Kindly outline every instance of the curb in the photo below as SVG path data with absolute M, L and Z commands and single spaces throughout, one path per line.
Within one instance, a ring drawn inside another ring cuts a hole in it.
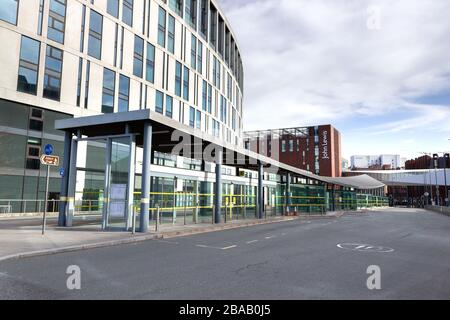
M 58 254 L 92 249 L 110 247 L 128 244 L 133 244 L 151 240 L 158 240 L 174 238 L 200 234 L 204 234 L 241 228 L 285 222 L 288 222 L 296 220 L 300 220 L 298 216 L 293 218 L 280 220 L 268 221 L 260 221 L 237 225 L 223 225 L 206 229 L 199 228 L 195 229 L 169 232 L 139 236 L 124 239 L 79 245 L 70 246 L 66 247 L 27 252 L 9 255 L 0 257 L 0 262 L 8 260 L 20 259 L 27 258 Z

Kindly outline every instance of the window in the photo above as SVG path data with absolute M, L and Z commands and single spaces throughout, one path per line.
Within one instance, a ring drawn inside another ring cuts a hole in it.
M 156 93 L 155 110 L 157 112 L 161 114 L 163 114 L 164 105 L 163 107 L 164 94 L 161 92 L 157 90 Z
M 41 109 L 31 108 L 31 110 L 29 118 L 29 129 L 35 131 L 42 132 L 43 130 L 43 112 Z
M 52 40 L 60 43 L 64 44 L 65 21 L 66 9 L 66 0 L 50 0 L 50 4 L 48 26 L 48 32 L 47 37 Z
M 193 27 L 196 31 L 197 27 L 197 0 L 186 0 L 185 9 L 185 19 L 191 27 Z
M 119 90 L 119 100 L 118 111 L 121 112 L 127 112 L 129 109 L 129 92 L 130 80 L 127 76 L 120 75 Z
M 198 69 L 197 68 L 197 39 L 193 34 L 191 37 L 191 68 L 194 70 Z
M 182 11 L 183 9 L 183 0 L 169 0 L 169 8 L 175 12 L 175 13 L 181 17 L 183 17 Z
M 289 152 L 294 152 L 294 142 L 293 140 L 289 140 Z
M 217 9 L 213 6 L 211 4 L 210 11 L 210 42 L 211 46 L 215 48 L 216 47 L 217 37 Z
M 203 111 L 207 111 L 207 84 L 206 80 L 203 80 L 202 93 L 202 107 Z
M 18 80 L 17 91 L 23 92 L 35 95 L 37 94 L 37 85 L 39 65 L 40 51 L 40 42 L 36 41 L 22 35 L 19 67 L 18 76 Z
M 197 65 L 197 71 L 201 74 L 202 74 L 203 68 L 202 69 L 203 59 L 203 45 L 201 41 L 199 39 L 198 43 L 197 54 L 197 60 L 198 58 Z
M 84 39 L 86 24 L 86 5 L 83 5 L 82 8 L 82 16 L 81 27 L 80 44 L 80 52 L 84 52 Z
M 82 77 L 82 73 L 83 59 L 81 58 L 79 58 L 78 74 L 77 89 L 77 106 L 80 107 L 81 99 L 81 91 Z
M 104 68 L 103 81 L 102 104 L 102 113 L 113 113 L 114 111 L 115 86 L 115 78 L 116 74 L 115 72 L 108 69 Z
M 46 62 L 45 69 L 44 86 L 43 97 L 46 98 L 59 101 L 60 99 L 61 82 L 61 78 L 63 59 L 63 51 L 51 46 L 47 45 L 46 54 Z
M 225 35 L 225 60 L 228 66 L 230 65 L 230 36 L 231 38 L 230 31 L 227 29 L 229 28 L 226 28 Z
M 182 71 L 182 67 L 181 63 L 177 62 L 176 63 L 175 83 L 175 94 L 180 97 L 181 97 L 181 85 Z
M 144 45 L 144 41 L 141 37 L 135 36 L 134 49 L 134 55 L 133 74 L 136 76 L 142 78 L 143 74 L 143 65 Z
M 189 120 L 189 126 L 193 128 L 195 127 L 195 109 L 192 107 L 190 107 Z
M 17 19 L 18 1 L 16 0 L 0 0 L 0 20 L 2 20 L 15 25 L 17 24 Z
M 224 96 L 221 96 L 220 113 L 220 118 L 223 123 L 226 123 L 227 121 L 227 102 Z
M 201 129 L 201 111 L 197 110 L 196 111 L 196 120 L 195 118 L 196 125 L 196 129 Z
M 90 17 L 89 39 L 88 50 L 88 54 L 93 57 L 100 60 L 101 58 L 102 35 L 103 23 L 103 17 L 95 11 L 91 10 Z
M 200 31 L 202 35 L 203 35 L 205 39 L 207 38 L 208 24 L 208 0 L 201 0 L 201 4 L 200 21 Z
M 89 92 L 90 73 L 90 61 L 88 60 L 86 64 L 86 72 L 85 89 L 85 96 L 84 100 L 85 100 L 84 104 L 84 108 L 86 109 L 88 108 Z
M 218 121 L 214 120 L 213 121 L 213 134 L 215 137 L 219 137 L 220 135 L 220 123 Z
M 208 85 L 208 111 L 211 115 L 212 111 L 212 86 L 210 85 Z
M 122 21 L 131 27 L 132 27 L 133 21 L 133 4 L 134 0 L 123 0 L 122 10 L 123 8 L 122 17 Z
M 286 152 L 286 141 L 284 140 L 282 140 L 282 151 L 283 153 Z
M 185 67 L 184 66 L 183 83 L 183 97 L 187 102 L 189 99 L 189 68 Z
M 44 6 L 44 0 L 39 0 L 39 7 L 38 24 L 38 35 L 42 35 L 43 16 Z M 3 5 L 1 4 L 0 5 L 0 13 L 2 9 L 1 7 Z M 0 4 L 1 2 L 0 0 Z
M 27 143 L 27 152 L 26 165 L 26 169 L 35 170 L 39 170 L 40 168 L 40 160 L 41 150 L 42 140 L 37 138 L 28 138 Z
M 224 40 L 225 24 L 223 18 L 219 16 L 218 31 L 218 51 L 221 56 L 225 55 L 224 54 Z
M 173 55 L 174 53 L 175 35 L 175 19 L 173 16 L 169 15 L 168 24 L 168 46 L 167 46 L 169 53 L 170 51 Z
M 116 18 L 118 18 L 119 14 L 119 0 L 108 0 L 107 5 L 107 13 L 115 17 Z
M 166 116 L 170 118 L 172 118 L 173 114 L 173 98 L 170 96 L 166 95 Z
M 157 40 L 159 45 L 163 47 L 165 47 L 166 35 L 166 11 L 161 7 L 159 7 L 158 27 L 158 38 Z
M 152 83 L 154 83 L 154 78 L 155 58 L 155 48 L 152 44 L 148 43 L 147 44 L 147 50 L 146 69 L 146 80 Z

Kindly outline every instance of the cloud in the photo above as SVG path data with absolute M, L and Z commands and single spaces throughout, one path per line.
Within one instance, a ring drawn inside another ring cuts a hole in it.
M 449 111 L 446 105 L 438 106 L 414 103 L 420 97 L 434 95 L 450 90 L 450 43 L 448 39 L 450 32 L 450 2 L 446 0 L 377 0 L 371 1 L 349 0 L 222 0 L 221 3 L 237 37 L 244 63 L 245 79 L 245 116 L 244 121 L 246 130 L 341 122 L 351 125 L 353 119 L 360 117 L 381 117 L 387 114 L 398 114 L 403 110 L 403 119 L 395 118 L 389 123 L 383 123 L 369 128 L 375 132 L 394 132 L 427 126 L 448 127 Z M 367 29 L 368 9 L 371 5 L 380 9 L 380 31 Z M 427 117 L 428 111 L 438 118 Z M 363 123 L 355 123 L 356 126 L 364 127 Z

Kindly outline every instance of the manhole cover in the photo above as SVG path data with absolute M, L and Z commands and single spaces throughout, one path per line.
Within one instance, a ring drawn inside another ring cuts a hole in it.
M 361 252 L 372 252 L 385 253 L 389 253 L 394 251 L 394 249 L 387 247 L 372 245 L 366 244 L 348 243 L 344 243 L 342 244 L 338 244 L 337 246 L 342 249 Z

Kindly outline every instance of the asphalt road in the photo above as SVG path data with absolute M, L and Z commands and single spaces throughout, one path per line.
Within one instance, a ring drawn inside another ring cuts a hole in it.
M 413 209 L 391 209 L 387 211 L 347 216 L 340 219 L 288 222 L 159 241 L 150 241 L 145 243 L 18 260 L 0 262 L 0 299 L 101 299 L 253 299 L 257 300 L 276 299 L 450 299 L 450 218 L 436 213 Z M 68 290 L 66 284 L 68 276 L 66 272 L 69 265 L 79 266 L 81 273 L 81 290 Z M 366 283 L 369 276 L 366 269 L 372 265 L 379 266 L 381 271 L 381 290 L 369 290 Z M 346 243 L 367 245 L 351 251 L 357 246 L 342 245 L 343 249 L 337 246 Z

